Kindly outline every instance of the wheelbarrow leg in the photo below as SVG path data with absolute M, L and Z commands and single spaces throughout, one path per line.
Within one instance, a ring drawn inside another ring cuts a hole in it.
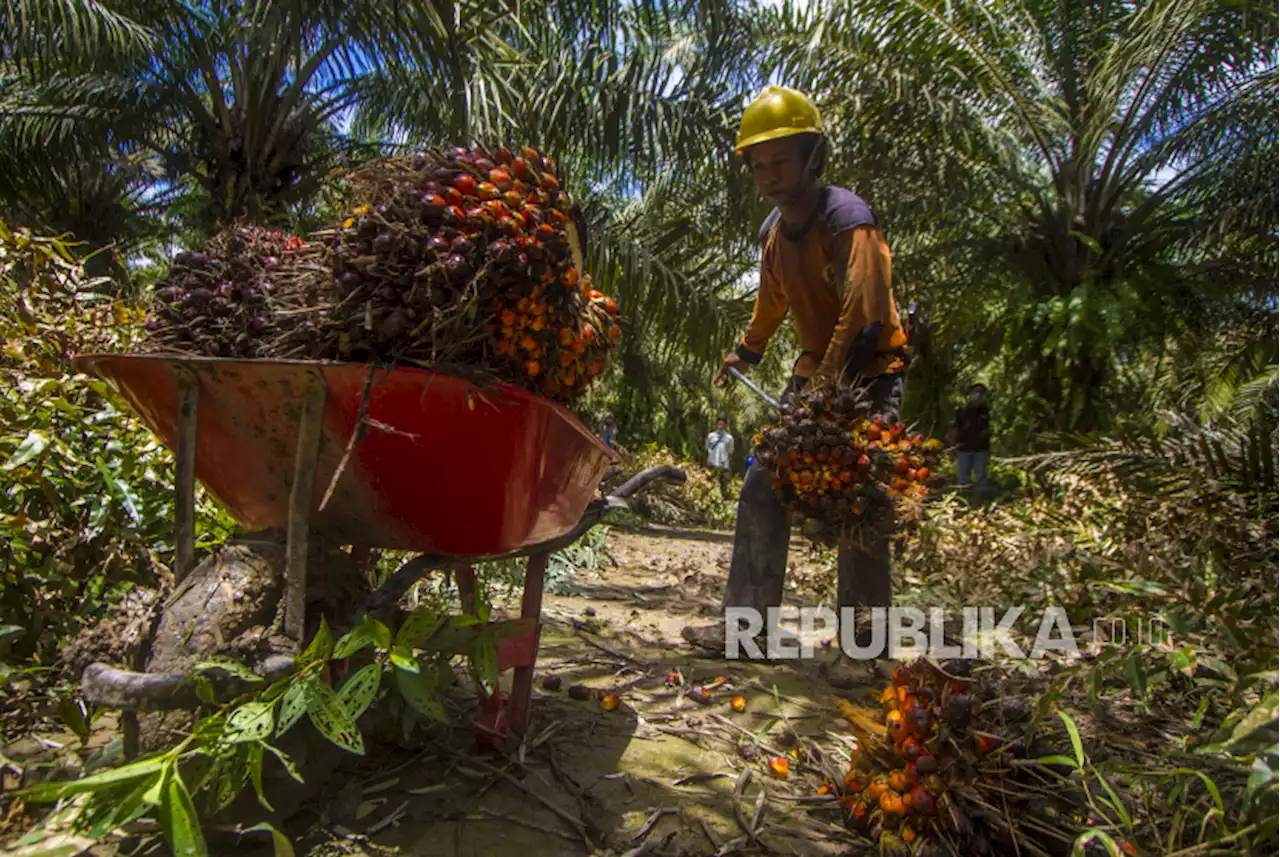
M 194 373 L 185 368 L 178 371 L 179 395 L 177 434 L 175 461 L 175 559 L 173 571 L 174 583 L 180 583 L 194 566 L 194 502 L 198 413 L 199 385 Z
M 172 571 L 174 585 L 180 583 L 194 567 L 194 535 L 195 515 L 194 506 L 199 390 L 198 378 L 189 369 L 181 368 L 176 371 L 178 390 L 177 432 L 175 449 L 175 557 Z M 126 761 L 136 758 L 140 748 L 140 728 L 138 711 L 131 709 L 121 711 L 120 720 L 123 756 Z M 144 665 L 135 661 L 133 668 L 141 670 Z
M 476 724 L 476 747 L 483 752 L 501 752 L 503 743 L 510 733 L 499 680 L 492 694 L 488 693 L 482 685 L 477 687 L 478 710 Z M 453 575 L 458 589 L 461 606 L 465 613 L 475 614 L 477 607 L 476 575 L 472 566 L 468 564 L 455 564 L 453 568 Z
M 531 653 L 527 664 L 518 665 L 514 668 L 510 701 L 511 728 L 517 734 L 523 735 L 527 730 L 534 672 L 536 665 L 540 628 L 539 622 L 548 554 L 542 553 L 528 557 L 522 600 L 521 618 L 532 620 L 534 625 Z
M 305 606 L 309 526 L 319 453 L 322 437 L 328 387 L 322 374 L 316 370 L 308 379 L 297 439 L 294 471 L 289 504 L 286 555 L 285 586 L 285 634 L 301 649 L 305 642 Z

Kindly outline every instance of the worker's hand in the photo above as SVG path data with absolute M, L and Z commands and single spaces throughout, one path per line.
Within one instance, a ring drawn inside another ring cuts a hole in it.
M 741 372 L 746 372 L 747 365 L 736 352 L 730 352 L 725 356 L 722 364 L 713 379 L 713 383 L 719 384 L 726 387 L 734 379 L 729 373 L 729 368 L 734 368 Z

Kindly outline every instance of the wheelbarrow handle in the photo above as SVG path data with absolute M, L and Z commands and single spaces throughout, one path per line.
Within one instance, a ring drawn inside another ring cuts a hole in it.
M 731 366 L 728 371 L 746 385 L 765 401 L 776 408 L 780 407 L 779 402 L 764 392 L 761 388 L 751 381 L 737 369 Z

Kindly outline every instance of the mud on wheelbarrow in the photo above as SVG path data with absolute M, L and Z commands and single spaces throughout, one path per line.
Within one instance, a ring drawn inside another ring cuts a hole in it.
M 382 368 L 359 364 L 126 355 L 87 355 L 76 358 L 76 367 L 109 382 L 176 457 L 175 584 L 194 566 L 194 494 L 196 479 L 246 530 L 285 532 L 284 633 L 299 650 L 303 644 L 309 536 L 316 534 L 357 554 L 376 548 L 418 553 L 372 594 L 360 612 L 375 616 L 392 610 L 413 583 L 437 568 L 451 569 L 464 609 L 475 610 L 475 561 L 527 557 L 520 619 L 494 623 L 499 671 L 513 670 L 509 701 L 481 689 L 477 736 L 482 747 L 526 731 L 538 646 L 544 577 L 549 554 L 571 544 L 654 479 L 684 481 L 684 473 L 668 466 L 642 472 L 607 497 L 597 495 L 598 485 L 616 456 L 561 405 L 507 384 L 481 384 L 457 375 L 411 368 Z M 125 709 L 125 751 L 137 751 L 136 709 L 185 707 L 184 675 L 141 675 L 94 663 L 82 676 L 82 691 L 90 703 Z

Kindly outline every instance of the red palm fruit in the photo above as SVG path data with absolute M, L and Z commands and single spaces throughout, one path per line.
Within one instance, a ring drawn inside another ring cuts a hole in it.
M 541 155 L 533 147 L 524 147 L 521 153 L 522 157 L 527 161 L 531 163 L 536 163 L 542 160 Z
M 542 188 L 550 190 L 559 190 L 559 184 L 555 176 L 548 172 L 541 175 L 539 183 Z M 548 160 L 548 166 L 550 166 L 550 162 Z
M 577 286 L 579 280 L 576 268 L 570 267 L 565 270 L 561 275 L 560 282 L 567 288 L 573 288 Z
M 453 180 L 453 187 L 466 196 L 474 196 L 477 191 L 477 182 L 474 176 L 467 173 L 461 173 Z
M 495 221 L 492 213 L 482 206 L 474 206 L 466 210 L 466 217 L 468 221 L 474 225 L 480 225 L 491 224 Z
M 596 337 L 596 332 L 594 328 L 588 325 L 584 325 L 582 331 L 582 337 L 586 344 L 589 346 L 595 343 Z
M 909 737 L 903 742 L 902 751 L 902 756 L 909 762 L 915 762 L 923 751 L 923 747 L 915 737 Z
M 484 203 L 484 207 L 492 214 L 495 219 L 505 216 L 509 216 L 510 212 L 505 203 L 497 199 L 493 199 Z
M 581 338 L 577 338 L 572 343 L 571 347 L 575 354 L 582 355 L 585 351 L 586 347 Z
M 916 786 L 910 793 L 909 802 L 909 809 L 912 814 L 921 815 L 930 815 L 934 813 L 936 807 L 934 799 L 927 790 L 920 786 Z
M 605 310 L 612 315 L 616 315 L 618 311 L 617 303 L 611 298 L 606 297 L 604 303 Z
M 900 423 L 895 423 L 890 430 L 890 438 L 894 441 L 898 441 L 902 439 L 905 434 L 905 427 Z
M 895 471 L 899 474 L 906 474 L 910 468 L 909 462 L 904 459 L 898 459 L 895 464 Z
M 502 339 L 497 344 L 495 348 L 496 354 L 500 356 L 506 356 L 512 353 L 512 345 L 510 341 L 506 339 Z
M 431 193 L 424 196 L 424 202 L 430 205 L 437 206 L 442 208 L 448 204 L 444 196 L 439 193 Z
M 519 341 L 520 347 L 527 352 L 533 352 L 537 347 L 536 342 L 532 336 L 528 334 L 524 334 Z
M 502 199 L 509 208 L 514 211 L 524 206 L 524 196 L 516 190 L 508 190 L 502 194 Z
M 482 155 L 472 159 L 472 164 L 479 170 L 486 172 L 494 168 L 496 165 L 492 159 Z
M 572 200 L 567 193 L 559 193 L 556 197 L 553 202 L 554 207 L 561 212 L 568 213 L 572 208 Z
M 933 722 L 932 714 L 927 707 L 919 707 L 912 710 L 907 717 L 907 724 L 910 734 L 923 741 L 931 737 Z
M 993 751 L 997 746 L 996 740 L 986 735 L 974 735 L 975 746 L 980 753 L 985 755 Z
M 556 232 L 553 226 L 548 223 L 540 223 L 535 231 L 535 237 L 542 241 L 553 241 L 556 237 Z
M 556 166 L 554 160 L 548 156 L 544 156 L 543 161 L 547 171 L 554 174 L 556 171 Z
M 558 340 L 561 346 L 570 346 L 573 341 L 573 332 L 568 328 L 561 328 L 558 333 Z
M 540 363 L 536 360 L 531 359 L 524 362 L 523 367 L 527 375 L 532 376 L 536 376 L 540 371 Z
M 602 363 L 597 360 L 593 360 L 588 363 L 587 368 L 588 373 L 593 377 L 602 374 L 604 368 Z
M 509 309 L 502 311 L 500 318 L 504 326 L 509 327 L 515 324 L 517 318 L 516 313 Z
M 889 735 L 895 739 L 905 735 L 906 731 L 906 724 L 902 714 L 898 709 L 888 712 L 885 722 L 889 732 Z
M 888 776 L 888 783 L 889 789 L 899 793 L 907 792 L 909 788 L 906 772 L 902 770 L 895 770 Z
M 913 469 L 908 469 L 905 475 L 908 480 L 913 481 L 917 479 L 917 471 Z
M 496 168 L 489 171 L 489 178 L 491 182 L 501 189 L 505 190 L 511 187 L 512 183 L 512 179 L 510 174 L 506 169 L 500 168 Z
M 489 182 L 482 182 L 476 186 L 476 195 L 482 200 L 490 200 L 499 196 L 500 192 L 496 185 Z
M 520 179 L 530 175 L 529 162 L 525 157 L 519 156 L 513 158 L 510 165 L 513 175 Z
M 559 363 L 561 367 L 565 367 L 574 361 L 575 355 L 570 351 L 561 351 L 559 358 Z
M 870 466 L 870 459 L 868 455 L 863 454 L 858 457 L 857 464 L 858 468 L 864 469 Z
M 898 493 L 904 492 L 909 486 L 905 479 L 900 477 L 893 480 L 891 484 L 891 489 Z
M 524 314 L 529 312 L 531 305 L 530 301 L 527 297 L 521 297 L 518 301 L 516 305 L 517 312 Z
M 929 467 L 925 466 L 916 470 L 916 478 L 922 481 L 928 480 L 930 473 Z
M 529 327 L 535 332 L 539 332 L 545 329 L 545 324 L 541 316 L 535 316 Z
M 915 761 L 916 770 L 920 776 L 925 776 L 935 774 L 938 769 L 937 759 L 928 753 L 922 752 Z
M 867 427 L 866 434 L 869 440 L 878 440 L 881 435 L 881 430 L 879 426 L 873 423 L 873 424 Z
M 512 160 L 512 152 L 505 146 L 501 146 L 494 152 L 494 159 L 501 164 L 509 164 Z
M 612 324 L 609 328 L 609 339 L 615 344 L 620 341 L 621 335 L 621 331 L 620 326 L 616 324 Z
M 527 228 L 527 220 L 523 213 L 513 209 L 509 215 L 516 224 L 519 230 L 523 230 Z
M 497 228 L 506 236 L 513 237 L 518 233 L 519 229 L 513 218 L 509 216 L 503 216 L 498 218 L 497 223 Z

